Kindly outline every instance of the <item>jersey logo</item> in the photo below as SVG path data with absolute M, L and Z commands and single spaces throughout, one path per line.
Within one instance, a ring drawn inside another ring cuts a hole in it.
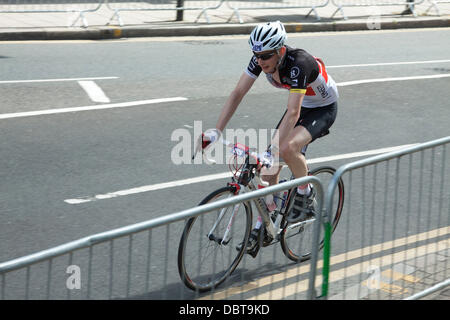
M 291 79 L 296 78 L 297 78 L 300 73 L 300 69 L 299 68 L 295 66 L 295 67 L 292 68 L 290 72 L 290 75 Z
M 262 51 L 262 46 L 263 48 L 262 42 L 254 42 L 256 43 L 252 46 L 252 50 L 256 52 L 258 52 Z

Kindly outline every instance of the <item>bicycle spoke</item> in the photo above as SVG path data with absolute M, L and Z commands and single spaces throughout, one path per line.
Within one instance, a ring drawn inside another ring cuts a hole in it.
M 314 227 L 316 219 L 312 218 L 298 223 L 288 224 L 282 235 L 281 241 L 281 245 L 286 256 L 290 259 L 297 262 L 309 259 L 311 256 L 313 245 Z M 332 215 L 331 218 L 333 225 L 333 231 L 336 226 L 340 216 L 342 209 L 344 193 L 342 181 L 336 190 L 335 202 L 333 205 L 335 211 Z M 334 168 L 328 167 L 321 167 L 312 171 L 311 174 L 317 177 L 321 181 L 322 185 L 328 185 L 335 172 Z M 320 249 L 323 245 L 323 233 L 320 242 Z M 317 203 L 320 203 L 323 199 L 316 198 Z M 317 209 L 315 214 L 320 214 Z
M 249 233 L 251 220 L 248 210 L 244 204 L 239 204 L 220 209 L 210 212 L 190 221 L 190 225 L 182 239 L 186 243 L 181 245 L 182 251 L 180 251 L 179 259 L 179 268 L 180 274 L 186 285 L 192 289 L 203 291 L 208 290 L 225 280 L 226 276 L 235 268 L 242 256 L 242 251 L 237 251 L 236 247 L 239 242 L 244 240 Z M 230 196 L 230 188 L 227 187 L 212 193 L 205 203 L 226 198 Z

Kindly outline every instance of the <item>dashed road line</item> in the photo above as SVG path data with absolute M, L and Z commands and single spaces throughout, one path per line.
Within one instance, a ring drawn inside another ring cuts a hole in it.
M 15 118 L 36 116 L 69 113 L 88 111 L 108 109 L 121 108 L 131 107 L 143 105 L 162 103 L 169 102 L 184 101 L 189 99 L 182 97 L 174 97 L 170 98 L 166 98 L 145 100 L 109 104 L 78 107 L 69 108 L 51 109 L 35 111 L 14 113 L 0 114 L 0 120 Z
M 84 89 L 92 101 L 97 102 L 105 103 L 109 103 L 111 101 L 110 100 L 106 95 L 102 89 L 93 81 L 78 81 L 79 85 Z
M 0 81 L 0 84 L 7 84 L 26 83 L 34 83 L 53 82 L 57 82 L 78 81 L 85 81 L 100 80 L 104 80 L 117 79 L 120 77 L 111 76 L 113 77 L 95 77 L 75 78 L 66 78 L 50 79 L 46 79 L 16 80 L 8 80 Z
M 343 87 L 345 86 L 349 86 L 363 84 L 381 82 L 403 81 L 414 80 L 432 79 L 445 78 L 450 77 L 450 74 L 437 74 L 435 75 L 416 76 L 404 77 L 394 77 L 388 78 L 368 79 L 358 80 L 343 82 L 337 83 L 337 86 Z
M 358 64 L 338 65 L 334 65 L 326 66 L 327 69 L 334 68 L 345 68 L 364 67 L 385 66 L 405 65 L 430 64 L 442 63 L 446 63 L 450 62 L 450 60 L 448 59 L 444 59 L 442 60 L 434 60 L 418 61 L 414 61 L 392 62 L 376 63 L 364 64 Z
M 149 185 L 102 194 L 91 196 L 69 199 L 63 201 L 69 204 L 80 204 L 100 200 L 116 198 L 122 196 L 126 196 L 146 192 L 181 186 L 210 181 L 229 178 L 233 175 L 229 172 L 215 174 L 185 179 L 162 183 Z M 393 147 L 370 150 L 361 152 L 357 152 L 338 155 L 318 158 L 307 160 L 308 164 L 312 164 L 352 158 L 373 155 L 385 153 L 398 150 L 416 145 L 414 144 L 407 144 Z

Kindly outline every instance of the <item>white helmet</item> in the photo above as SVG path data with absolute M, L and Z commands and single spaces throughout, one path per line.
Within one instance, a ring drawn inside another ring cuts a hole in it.
M 278 49 L 282 47 L 284 43 L 287 38 L 287 34 L 283 25 L 279 20 L 275 22 L 270 22 L 256 26 L 250 34 L 249 43 L 251 50 L 255 52 L 259 52 Z

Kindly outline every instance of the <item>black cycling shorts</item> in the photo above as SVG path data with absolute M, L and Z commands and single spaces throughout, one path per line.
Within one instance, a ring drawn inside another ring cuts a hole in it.
M 302 107 L 301 109 L 300 116 L 295 126 L 296 127 L 301 125 L 306 128 L 312 137 L 312 141 L 310 143 L 316 139 L 324 136 L 329 133 L 329 129 L 335 121 L 337 113 L 337 101 L 331 104 L 323 107 L 312 108 L 308 108 Z M 287 109 L 276 127 L 277 130 L 279 126 L 287 111 Z M 301 150 L 304 152 L 306 151 L 306 147 L 305 150 Z

